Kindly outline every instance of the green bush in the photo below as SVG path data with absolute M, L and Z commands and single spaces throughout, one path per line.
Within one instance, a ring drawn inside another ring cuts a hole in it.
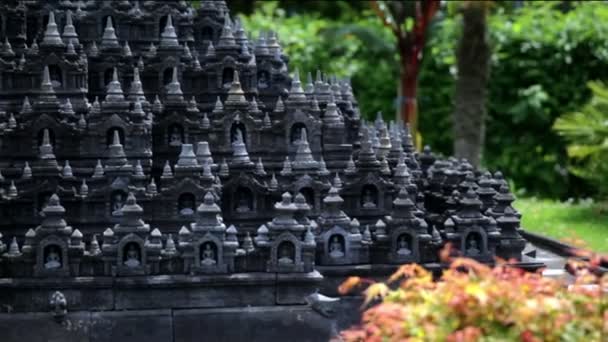
M 608 88 L 600 82 L 588 82 L 593 95 L 591 99 L 581 110 L 566 114 L 557 119 L 553 128 L 568 141 L 567 155 L 572 158 L 572 163 L 569 167 L 570 171 L 580 177 L 588 180 L 598 188 L 601 195 L 608 195 Z
M 578 195 L 590 190 L 582 186 L 581 180 L 568 174 L 565 141 L 550 129 L 559 114 L 580 108 L 591 95 L 584 85 L 588 80 L 608 78 L 608 27 L 604 24 L 608 19 L 608 6 L 600 2 L 583 2 L 564 13 L 551 2 L 533 2 L 514 11 L 506 6 L 497 6 L 488 18 L 493 47 L 492 66 L 488 103 L 487 137 L 483 161 L 488 168 L 501 170 L 514 182 L 518 189 L 531 193 L 555 197 Z M 262 2 L 260 8 L 251 16 L 243 18 L 247 29 L 256 32 L 260 30 L 278 30 L 279 37 L 294 66 L 298 66 L 301 72 L 313 71 L 319 68 L 342 77 L 350 75 L 363 115 L 368 118 L 374 118 L 377 111 L 383 111 L 385 118 L 394 118 L 398 67 L 394 50 L 394 38 L 371 11 L 344 11 L 338 19 L 323 18 L 312 12 L 288 16 L 273 2 Z M 430 30 L 419 80 L 419 93 L 420 128 L 424 144 L 428 144 L 441 154 L 452 154 L 451 114 L 456 71 L 455 49 L 460 29 L 460 16 L 444 10 Z

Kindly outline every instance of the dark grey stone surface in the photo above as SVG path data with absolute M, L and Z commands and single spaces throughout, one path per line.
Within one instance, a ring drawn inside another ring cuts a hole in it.
M 91 314 L 87 312 L 68 313 L 65 322 L 57 323 L 49 313 L 32 313 L 22 314 L 18 313 L 6 314 L 0 314 L 0 328 L 2 332 L 0 339 L 7 342 L 91 342 L 89 335 L 91 326 Z
M 148 311 L 127 311 L 105 312 L 95 312 L 91 313 L 90 330 L 90 342 L 115 342 L 122 341 L 145 342 L 169 342 L 173 341 L 173 318 L 171 310 L 152 310 Z
M 178 310 L 174 311 L 175 327 L 175 342 L 192 342 L 204 340 L 216 341 L 328 341 L 336 332 L 338 327 L 333 322 L 322 317 L 305 306 L 275 306 L 271 307 L 253 307 L 239 308 Z

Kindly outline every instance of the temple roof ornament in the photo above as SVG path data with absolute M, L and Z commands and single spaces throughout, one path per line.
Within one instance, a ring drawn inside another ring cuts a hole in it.
M 288 101 L 295 102 L 304 102 L 307 100 L 303 89 L 300 80 L 299 73 L 298 69 L 295 69 L 294 74 L 292 81 L 291 88 L 289 94 Z
M 41 86 L 39 99 L 45 101 L 56 101 L 57 99 L 50 77 L 49 68 L 46 64 L 43 69 L 42 82 Z
M 121 166 L 127 164 L 127 160 L 125 152 L 123 146 L 120 141 L 119 131 L 115 130 L 114 129 L 112 142 L 109 147 L 108 156 L 108 165 L 115 166 Z
M 300 140 L 294 161 L 292 164 L 294 169 L 317 169 L 318 165 L 317 161 L 314 160 L 308 141 L 306 128 L 301 128 Z
M 118 39 L 116 35 L 115 30 L 113 26 L 112 17 L 108 16 L 106 20 L 106 23 L 101 42 L 101 49 L 116 48 L 120 47 Z
M 172 16 L 168 15 L 166 24 L 161 34 L 160 43 L 160 47 L 164 48 L 167 47 L 179 47 L 179 43 L 175 29 L 172 22 Z
M 65 46 L 58 29 L 57 25 L 55 21 L 55 16 L 53 11 L 49 11 L 49 17 L 45 32 L 44 33 L 43 38 L 40 44 L 42 46 Z
M 239 78 L 239 74 L 237 70 L 234 70 L 233 79 L 229 90 L 228 91 L 228 96 L 226 100 L 226 105 L 248 104 L 248 103 L 244 95 L 244 91 L 242 90 L 241 85 Z
M 233 154 L 232 163 L 236 165 L 252 165 L 246 146 L 243 140 L 244 138 L 241 130 L 237 128 L 236 130 L 235 139 L 232 143 L 232 148 Z
M 222 30 L 222 32 L 219 39 L 218 48 L 223 48 L 228 47 L 228 48 L 237 46 L 233 33 L 232 28 L 232 24 L 229 16 L 227 12 L 224 18 L 224 24 Z
M 178 72 L 177 67 L 173 67 L 172 75 L 172 79 L 171 81 L 167 86 L 167 100 L 169 101 L 173 101 L 180 102 L 184 101 L 183 93 L 179 81 L 178 76 Z
M 80 45 L 78 35 L 73 24 L 72 17 L 72 11 L 67 9 L 66 14 L 66 23 L 63 30 L 63 37 L 64 41 L 66 44 L 71 43 L 75 45 Z
M 120 102 L 125 100 L 121 84 L 118 78 L 117 68 L 113 68 L 112 79 L 108 85 L 104 102 L 109 102 L 107 103 L 116 102 Z

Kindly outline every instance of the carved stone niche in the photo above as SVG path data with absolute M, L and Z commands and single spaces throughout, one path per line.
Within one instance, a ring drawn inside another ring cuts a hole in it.
M 189 192 L 181 194 L 178 198 L 177 209 L 177 215 L 184 217 L 193 217 L 195 213 L 196 209 L 196 198 L 194 194 Z
M 478 227 L 472 227 L 468 228 L 461 233 L 461 238 L 460 249 L 462 253 L 465 257 L 469 257 L 481 261 L 486 261 L 492 259 L 492 254 L 488 246 L 488 238 L 486 232 L 482 228 Z
M 360 208 L 363 210 L 376 210 L 380 208 L 380 194 L 378 189 L 375 185 L 371 184 L 367 184 L 362 187 L 360 201 Z
M 392 263 L 407 263 L 420 262 L 419 241 L 416 234 L 405 228 L 400 228 L 391 233 L 391 238 L 389 260 Z
M 34 270 L 34 275 L 38 277 L 46 277 L 69 276 L 68 247 L 66 241 L 56 236 L 51 235 L 40 241 L 36 250 L 36 264 Z
M 325 265 L 342 265 L 355 263 L 352 257 L 352 247 L 348 232 L 343 228 L 339 226 L 335 226 L 322 234 L 321 238 L 323 251 L 320 257 L 320 264 Z
M 118 242 L 116 265 L 116 274 L 120 276 L 124 276 L 145 275 L 150 273 L 149 267 L 147 264 L 146 252 L 144 240 L 140 237 L 134 234 L 129 234 L 121 239 L 119 243 Z
M 176 147 L 181 147 L 182 143 L 184 143 L 185 139 L 185 135 L 183 126 L 180 125 L 180 124 L 174 123 L 170 125 L 169 126 L 167 130 L 166 140 L 168 146 L 178 148 Z
M 217 237 L 208 233 L 194 243 L 194 263 L 191 267 L 191 273 L 196 274 L 207 274 L 228 273 L 228 267 L 224 260 L 223 247 L 222 241 Z
M 127 198 L 127 195 L 125 191 L 118 189 L 120 190 L 115 190 L 110 193 L 109 204 L 109 217 L 118 217 L 122 216 L 121 210 Z
M 304 264 L 302 260 L 302 244 L 292 233 L 284 233 L 280 235 L 272 242 L 270 259 L 267 266 L 267 271 L 270 272 L 288 273 L 295 272 L 304 272 Z

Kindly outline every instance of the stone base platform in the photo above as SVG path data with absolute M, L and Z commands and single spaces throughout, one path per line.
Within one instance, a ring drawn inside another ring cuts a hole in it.
M 50 313 L 24 313 L 0 314 L 0 328 L 3 342 L 175 342 L 223 341 L 327 341 L 355 322 L 343 320 L 348 311 L 353 321 L 360 315 L 358 299 L 349 300 L 341 301 L 340 321 L 323 317 L 307 305 L 291 305 L 257 306 L 234 308 L 215 308 L 156 310 L 90 311 L 70 312 L 62 323 L 55 321 Z
M 262 306 L 306 304 L 305 298 L 318 289 L 323 278 L 321 274 L 316 271 L 302 274 L 248 273 L 201 276 L 172 275 L 137 277 L 88 277 L 66 278 L 30 278 L 20 279 L 4 278 L 0 279 L 0 312 L 42 312 L 49 311 L 49 300 L 52 293 L 60 290 L 66 298 L 68 311 L 93 311 L 170 309 Z

